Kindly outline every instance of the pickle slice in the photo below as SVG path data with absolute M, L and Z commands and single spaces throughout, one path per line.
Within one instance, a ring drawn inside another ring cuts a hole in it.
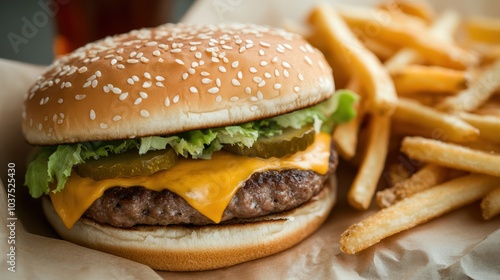
M 143 155 L 139 155 L 137 150 L 133 150 L 117 155 L 112 155 L 95 160 L 96 159 L 89 159 L 84 163 L 77 166 L 76 170 L 79 175 L 83 177 L 89 177 L 95 180 L 100 180 L 119 177 L 146 176 L 152 174 L 160 170 L 171 168 L 175 163 L 177 159 L 177 155 L 173 149 L 169 147 L 168 149 L 154 151 L 150 151 Z
M 224 149 L 236 154 L 252 157 L 268 158 L 273 157 L 281 157 L 304 150 L 314 142 L 315 136 L 315 129 L 311 126 L 306 126 L 300 129 L 286 128 L 281 135 L 277 135 L 273 137 L 259 137 L 252 147 L 249 147 L 237 145 L 228 145 L 224 147 Z

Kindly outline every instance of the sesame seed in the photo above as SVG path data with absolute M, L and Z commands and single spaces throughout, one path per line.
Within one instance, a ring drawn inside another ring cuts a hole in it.
M 93 88 L 97 87 L 98 83 L 98 81 L 97 80 L 93 80 L 92 83 L 92 88 Z
M 221 86 L 221 81 L 218 77 L 216 80 L 216 84 L 218 88 L 219 87 Z
M 59 104 L 62 104 L 64 100 L 62 99 L 64 98 L 59 98 L 58 101 Z
M 278 56 L 274 56 L 271 61 L 274 63 L 276 63 L 278 60 Z
M 151 46 L 154 46 L 158 44 L 156 41 L 151 41 L 149 42 L 148 42 L 144 45 L 149 47 Z
M 133 51 L 132 51 L 129 56 L 130 58 L 134 58 L 136 56 L 137 52 Z
M 217 95 L 216 100 L 215 98 L 216 103 L 220 103 L 222 100 L 222 96 L 221 95 Z
M 151 79 L 151 76 L 149 72 L 144 72 L 144 77 L 148 79 Z
M 156 81 L 163 81 L 166 79 L 162 76 L 157 76 L 155 77 Z
M 132 78 L 128 78 L 127 81 L 128 84 L 133 85 L 134 83 L 133 79 Z
M 253 102 L 257 102 L 259 100 L 258 97 L 252 96 L 251 95 L 250 100 Z
M 257 76 L 253 78 L 253 81 L 257 83 L 259 83 L 263 80 L 262 79 L 261 77 L 257 77 Z
M 188 44 L 195 46 L 193 45 L 200 45 L 201 43 L 202 42 L 192 41 Z
M 193 93 L 198 93 L 198 91 L 196 87 L 192 86 L 191 88 L 190 86 L 190 92 Z
M 87 71 L 89 69 L 85 66 L 83 66 L 79 68 L 78 71 L 79 73 L 83 73 Z
M 253 105 L 250 107 L 251 111 L 257 111 L 258 110 L 258 106 L 257 105 Z
M 105 123 L 100 123 L 99 127 L 100 125 L 100 128 L 105 129 L 109 128 L 107 127 L 109 126 Z
M 96 114 L 94 110 L 90 110 L 90 118 L 91 120 L 95 120 L 96 118 Z
M 281 88 L 281 84 L 277 83 L 275 84 L 274 85 L 274 89 L 278 90 L 279 89 Z
M 213 87 L 209 89 L 208 88 L 208 92 L 212 94 L 218 93 L 219 92 L 219 88 L 217 87 Z
M 267 71 L 266 73 L 265 71 L 264 76 L 269 79 L 270 78 L 273 76 L 269 73 Z
M 83 86 L 83 88 L 86 88 L 90 86 L 92 82 L 91 81 L 87 81 Z M 66 83 L 62 83 L 62 85 L 61 83 L 62 87 L 65 87 L 63 85 Z
M 131 77 L 134 82 L 138 82 L 139 80 L 139 78 L 135 75 Z
M 297 86 L 295 86 L 294 89 L 295 92 L 299 92 L 301 88 Z
M 135 59 L 127 59 L 127 63 L 134 64 L 139 62 L 139 60 Z
M 194 68 L 189 68 L 188 71 L 189 74 L 195 74 L 195 72 L 196 72 Z
M 221 62 L 220 61 L 217 57 L 213 57 L 211 58 L 212 62 L 217 63 Z
M 251 88 L 250 87 L 246 87 L 245 90 L 245 91 L 247 94 L 251 94 Z
M 140 58 L 143 57 L 143 52 L 139 52 L 136 57 L 136 58 Z
M 305 47 L 301 45 L 300 47 L 299 45 L 299 48 L 302 52 L 306 53 L 307 51 Z
M 302 74 L 300 73 L 299 72 L 298 77 L 300 81 L 304 81 L 304 78 Z
M 141 110 L 140 113 L 141 116 L 144 117 L 149 117 L 149 112 L 146 110 Z
M 235 86 L 240 86 L 240 82 L 236 79 L 232 79 L 232 84 Z
M 168 107 L 170 106 L 170 101 L 169 97 L 166 97 L 164 103 L 165 106 Z
M 290 50 L 292 50 L 292 46 L 287 43 L 282 44 L 284 45 L 284 47 Z
M 176 62 L 181 65 L 185 65 L 183 61 L 179 59 L 175 59 L 175 63 Z
M 279 77 L 280 75 L 280 73 L 278 69 L 277 70 L 276 68 L 274 72 L 275 76 Z
M 304 58 L 309 65 L 312 66 L 312 62 L 311 57 L 310 59 L 307 55 L 305 56 L 304 57 Z
M 113 86 L 112 91 L 114 94 L 121 94 L 122 92 L 122 90 L 120 88 L 114 87 Z
M 119 100 L 124 101 L 128 96 L 128 92 L 125 92 L 121 94 L 120 93 Z
M 94 62 L 100 59 L 100 57 L 95 57 L 93 58 L 89 61 Z
M 249 71 L 252 73 L 257 73 L 257 69 L 253 67 L 250 67 Z
M 145 57 L 141 57 L 140 60 L 140 61 L 144 63 L 148 63 L 149 61 L 150 60 Z
M 188 73 L 183 73 L 182 78 L 184 80 L 186 80 L 188 77 Z
M 239 97 L 237 96 L 232 96 L 229 100 L 234 102 L 239 100 Z
M 160 57 L 158 60 L 158 62 L 162 63 L 163 61 L 164 63 L 164 59 Z
M 66 88 L 68 88 L 72 86 L 71 82 L 66 82 L 65 85 Z
M 142 102 L 142 98 L 140 97 L 138 98 L 134 101 L 134 105 L 137 105 L 141 103 Z
M 196 52 L 195 55 L 196 58 L 200 59 L 202 56 L 201 52 Z
M 208 84 L 212 82 L 212 80 L 208 78 L 203 78 L 202 81 L 203 84 Z
M 259 64 L 260 66 L 264 66 L 263 67 L 268 65 L 269 64 L 265 61 L 261 61 Z
M 161 52 L 159 50 L 155 50 L 154 52 L 153 50 L 153 56 L 156 56 L 157 57 L 161 55 Z
M 97 77 L 101 77 L 102 75 L 103 74 L 99 71 L 96 71 L 95 74 Z
M 192 52 L 197 50 L 197 47 L 195 46 L 191 46 L 190 49 L 191 53 Z
M 180 97 L 181 96 L 178 95 L 174 96 L 172 101 L 173 101 L 174 104 L 179 102 Z
M 139 92 L 139 94 L 143 99 L 147 99 L 148 98 L 148 94 L 145 92 Z
M 237 68 L 239 64 L 239 62 L 238 61 L 234 61 L 234 63 L 233 61 L 231 65 L 232 67 L 233 68 Z
M 314 50 L 310 44 L 306 44 L 305 47 L 310 53 L 314 53 Z
M 245 48 L 247 47 L 243 46 L 239 48 L 239 53 L 241 53 L 245 51 L 247 49 Z
M 160 44 L 159 43 L 158 48 L 164 49 L 169 47 L 165 44 Z
M 219 66 L 219 68 L 218 68 L 220 72 L 225 73 L 226 73 L 226 68 L 223 66 Z
M 126 67 L 122 64 L 117 64 L 117 68 L 119 69 L 123 69 Z
M 159 87 L 164 87 L 164 84 L 161 82 L 156 82 L 156 86 Z
M 283 75 L 287 78 L 289 77 L 289 73 L 285 68 L 283 71 Z
M 147 81 L 145 82 L 144 82 L 142 86 L 143 88 L 147 88 L 151 87 L 152 83 L 153 82 Z
M 75 99 L 78 100 L 82 100 L 87 96 L 84 94 L 77 94 L 76 96 L 75 94 Z
M 264 50 L 262 49 L 259 50 L 259 55 L 264 56 L 265 54 Z
M 169 51 L 172 53 L 180 53 L 182 50 L 180 48 L 176 48 Z
M 260 41 L 259 44 L 264 47 L 270 47 L 270 44 L 266 42 Z
M 211 74 L 207 73 L 209 72 L 203 71 L 199 74 L 202 76 L 208 76 Z
M 106 93 L 108 93 L 110 90 L 108 86 L 106 85 L 104 86 L 103 87 L 103 91 Z
M 266 83 L 263 79 L 258 85 L 259 88 L 265 86 Z
M 191 67 L 194 68 L 198 67 L 199 66 L 198 62 L 194 61 L 196 62 L 192 62 Z
M 243 77 L 243 75 L 242 71 L 240 71 L 237 73 L 237 77 L 240 79 L 244 78 Z
M 260 101 L 261 100 L 263 99 L 263 95 L 261 91 L 258 91 L 257 93 L 257 97 Z
M 121 116 L 117 115 L 116 115 L 111 119 L 116 122 L 116 121 L 120 121 L 121 120 Z

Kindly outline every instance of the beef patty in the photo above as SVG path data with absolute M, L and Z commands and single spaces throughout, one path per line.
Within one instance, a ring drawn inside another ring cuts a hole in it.
M 236 193 L 224 211 L 222 221 L 228 221 L 235 218 L 254 218 L 293 209 L 306 202 L 318 193 L 322 188 L 327 178 L 335 171 L 337 164 L 337 156 L 332 144 L 328 174 L 320 175 L 314 172 L 294 169 L 277 171 L 267 171 L 253 174 Z M 154 225 L 187 224 L 200 225 L 213 224 L 213 222 L 194 209 L 181 197 L 167 190 L 159 191 L 149 190 L 143 187 L 138 186 L 129 188 L 115 187 L 106 190 L 104 194 L 92 204 L 90 208 L 85 212 L 84 217 L 92 219 L 98 222 L 124 228 L 136 225 Z

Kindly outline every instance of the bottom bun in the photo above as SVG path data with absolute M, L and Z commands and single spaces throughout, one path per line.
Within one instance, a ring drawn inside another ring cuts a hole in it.
M 156 270 L 181 271 L 195 271 L 215 269 L 230 266 L 268 256 L 285 250 L 300 242 L 315 231 L 327 218 L 336 200 L 336 180 L 333 176 L 325 185 L 321 192 L 306 203 L 295 209 L 255 219 L 239 220 L 235 223 L 201 226 L 138 226 L 131 228 L 123 229 L 97 223 L 89 219 L 80 219 L 69 231 L 63 224 L 48 198 L 44 198 L 43 203 L 44 212 L 50 223 L 62 238 L 74 243 L 136 261 L 147 265 Z

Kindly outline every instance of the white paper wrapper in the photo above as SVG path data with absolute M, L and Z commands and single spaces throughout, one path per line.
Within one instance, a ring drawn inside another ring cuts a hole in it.
M 342 232 L 350 225 L 375 212 L 375 207 L 363 213 L 350 208 L 345 201 L 346 189 L 350 184 L 354 171 L 348 166 L 341 166 L 338 172 L 339 201 L 325 224 L 314 234 L 298 245 L 284 252 L 262 259 L 219 270 L 191 273 L 156 272 L 146 266 L 103 253 L 85 248 L 60 240 L 47 223 L 41 213 L 39 201 L 30 198 L 22 184 L 26 159 L 30 149 L 25 143 L 20 128 L 22 101 L 24 94 L 43 68 L 0 59 L 0 143 L 0 176 L 5 187 L 7 165 L 10 161 L 16 164 L 16 212 L 18 219 L 16 223 L 16 273 L 7 271 L 9 229 L 5 226 L 0 226 L 0 279 L 218 279 L 363 279 L 367 278 L 400 279 L 444 278 L 449 279 L 471 278 L 476 279 L 497 279 L 500 274 L 500 217 L 487 222 L 482 220 L 478 204 L 474 204 L 389 238 L 370 248 L 355 255 L 340 253 L 338 241 Z M 196 22 L 239 21 L 269 24 L 279 26 L 286 20 L 303 21 L 315 1 L 243 1 L 198 1 L 185 17 L 183 21 Z M 493 15 L 500 12 L 498 1 L 453 1 L 438 2 L 438 8 L 451 7 L 470 14 L 484 14 Z M 0 192 L 1 220 L 8 225 L 5 192 Z M 350 3 L 372 3 L 377 1 L 356 0 Z

